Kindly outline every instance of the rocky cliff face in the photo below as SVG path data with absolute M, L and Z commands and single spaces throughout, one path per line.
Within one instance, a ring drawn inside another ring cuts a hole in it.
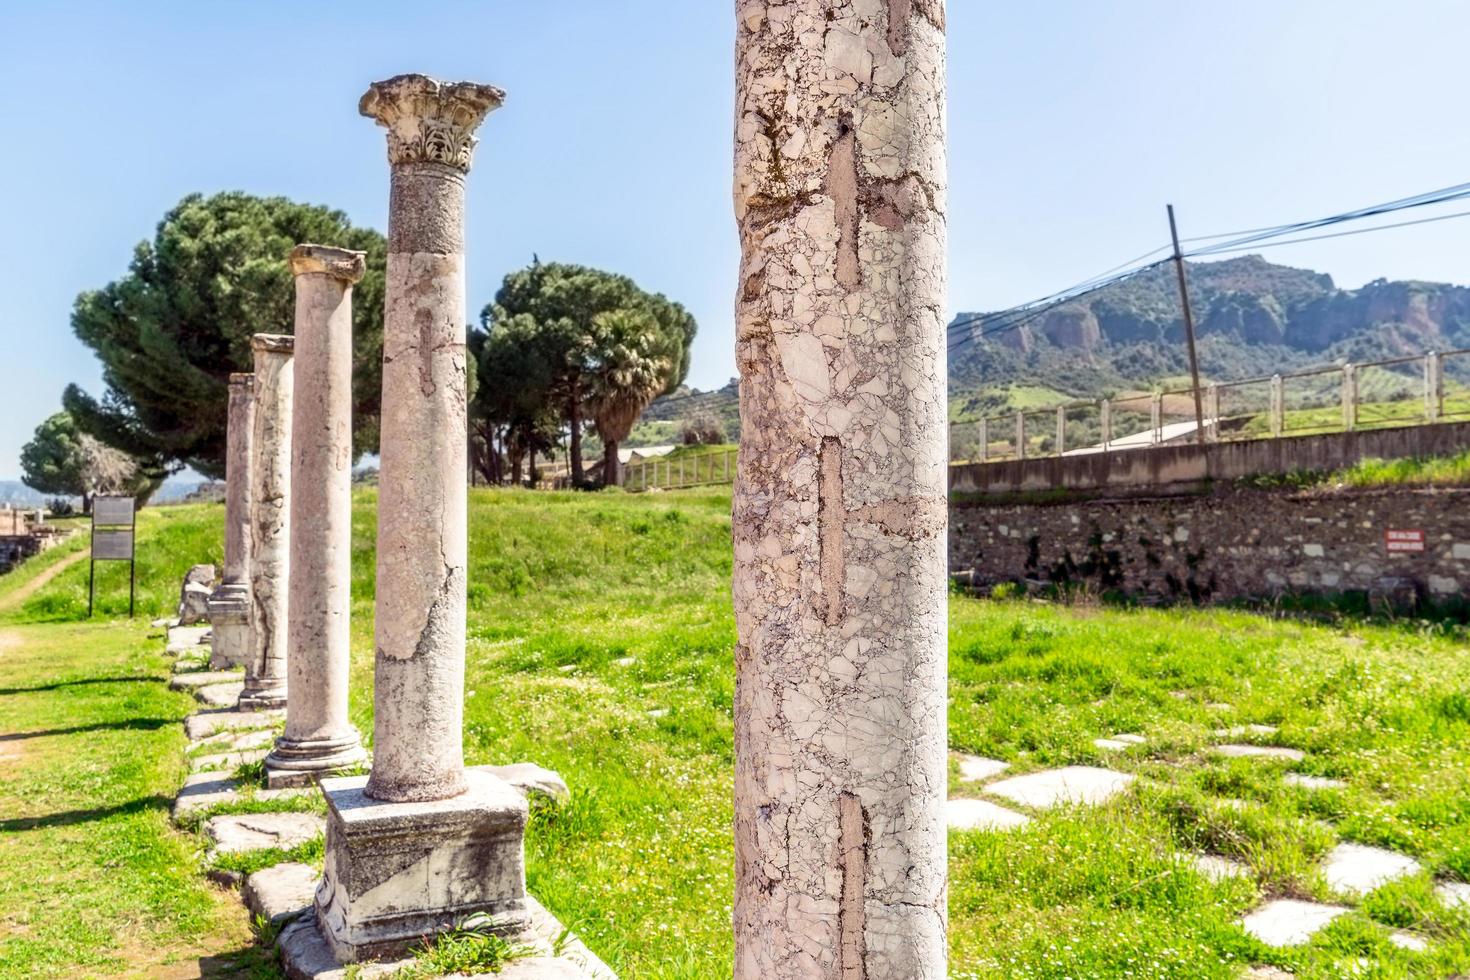
M 1256 255 L 1208 263 L 1189 263 L 1187 270 L 1199 333 L 1202 371 L 1209 377 L 1224 379 L 1268 374 L 1280 369 L 1339 360 L 1367 360 L 1470 345 L 1470 287 L 1426 282 L 1377 280 L 1355 290 L 1339 289 L 1327 274 L 1270 263 Z M 958 343 L 963 331 L 955 334 L 949 368 L 952 393 L 999 384 L 1036 383 L 1082 395 L 1125 384 L 1144 382 L 1185 370 L 1184 335 L 1174 270 L 1167 265 L 1051 310 L 1016 329 Z M 955 322 L 975 316 L 961 312 Z

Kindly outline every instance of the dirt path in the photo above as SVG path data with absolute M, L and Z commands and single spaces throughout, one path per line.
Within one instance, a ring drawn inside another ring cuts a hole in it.
M 19 606 L 57 576 L 70 567 L 86 559 L 89 553 L 84 549 L 68 556 L 48 568 L 14 592 L 0 600 L 0 612 L 9 611 Z

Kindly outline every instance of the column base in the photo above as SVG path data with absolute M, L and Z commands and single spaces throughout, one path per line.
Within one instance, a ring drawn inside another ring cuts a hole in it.
M 287 692 L 284 685 L 251 690 L 247 688 L 240 696 L 237 705 L 238 710 L 247 711 L 253 711 L 283 709 L 287 707 Z
M 321 779 L 321 787 L 329 808 L 323 878 L 315 897 L 315 915 L 320 931 L 339 963 L 400 956 L 426 937 L 452 927 L 474 914 L 487 930 L 513 937 L 527 928 L 531 918 L 525 890 L 523 839 L 529 809 L 523 796 L 497 776 L 472 770 L 466 773 L 467 791 L 451 799 L 425 802 L 384 803 L 365 796 L 366 776 Z
M 250 646 L 249 599 L 248 589 L 242 585 L 220 585 L 211 595 L 208 602 L 208 610 L 211 627 L 211 647 L 210 668 L 214 670 L 230 669 L 245 666 L 248 659 Z
M 308 740 L 293 740 L 283 736 L 277 739 L 273 748 L 264 761 L 268 789 L 299 787 L 311 785 L 318 778 L 363 764 L 369 759 L 357 731 L 349 728 L 345 734 L 332 738 Z

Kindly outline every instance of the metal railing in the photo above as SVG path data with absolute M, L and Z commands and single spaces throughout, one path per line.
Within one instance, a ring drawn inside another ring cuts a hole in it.
M 627 491 L 638 492 L 654 489 L 681 489 L 702 486 L 734 483 L 737 449 L 730 448 L 711 452 L 686 453 L 631 462 L 624 467 L 622 485 Z
M 1211 442 L 1280 437 L 1470 419 L 1470 352 L 1469 348 L 1303 370 L 1207 385 L 1201 392 L 1205 439 Z M 1191 387 L 1132 393 L 1094 401 L 1079 401 L 950 423 L 950 460 L 953 464 L 1115 451 L 1196 440 L 1197 423 Z

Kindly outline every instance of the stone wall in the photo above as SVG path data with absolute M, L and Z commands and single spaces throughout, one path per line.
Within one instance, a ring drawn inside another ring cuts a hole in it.
M 961 500 L 952 505 L 949 549 L 951 572 L 979 587 L 1022 581 L 1079 584 L 1100 592 L 1115 590 L 1144 601 L 1215 602 L 1288 596 L 1356 594 L 1400 606 L 1463 604 L 1470 581 L 1470 489 L 1391 489 L 1364 491 L 1275 491 L 1228 489 L 1206 493 L 1017 504 Z M 1389 551 L 1388 530 L 1422 530 L 1425 551 Z
M 1392 428 L 1207 444 L 1203 447 L 1192 443 L 1055 457 L 950 465 L 948 482 L 952 493 L 986 493 L 1060 489 L 1081 490 L 1156 487 L 1305 471 L 1330 471 L 1350 466 L 1366 458 L 1392 459 L 1449 456 L 1470 447 L 1470 422 L 1450 422 Z

